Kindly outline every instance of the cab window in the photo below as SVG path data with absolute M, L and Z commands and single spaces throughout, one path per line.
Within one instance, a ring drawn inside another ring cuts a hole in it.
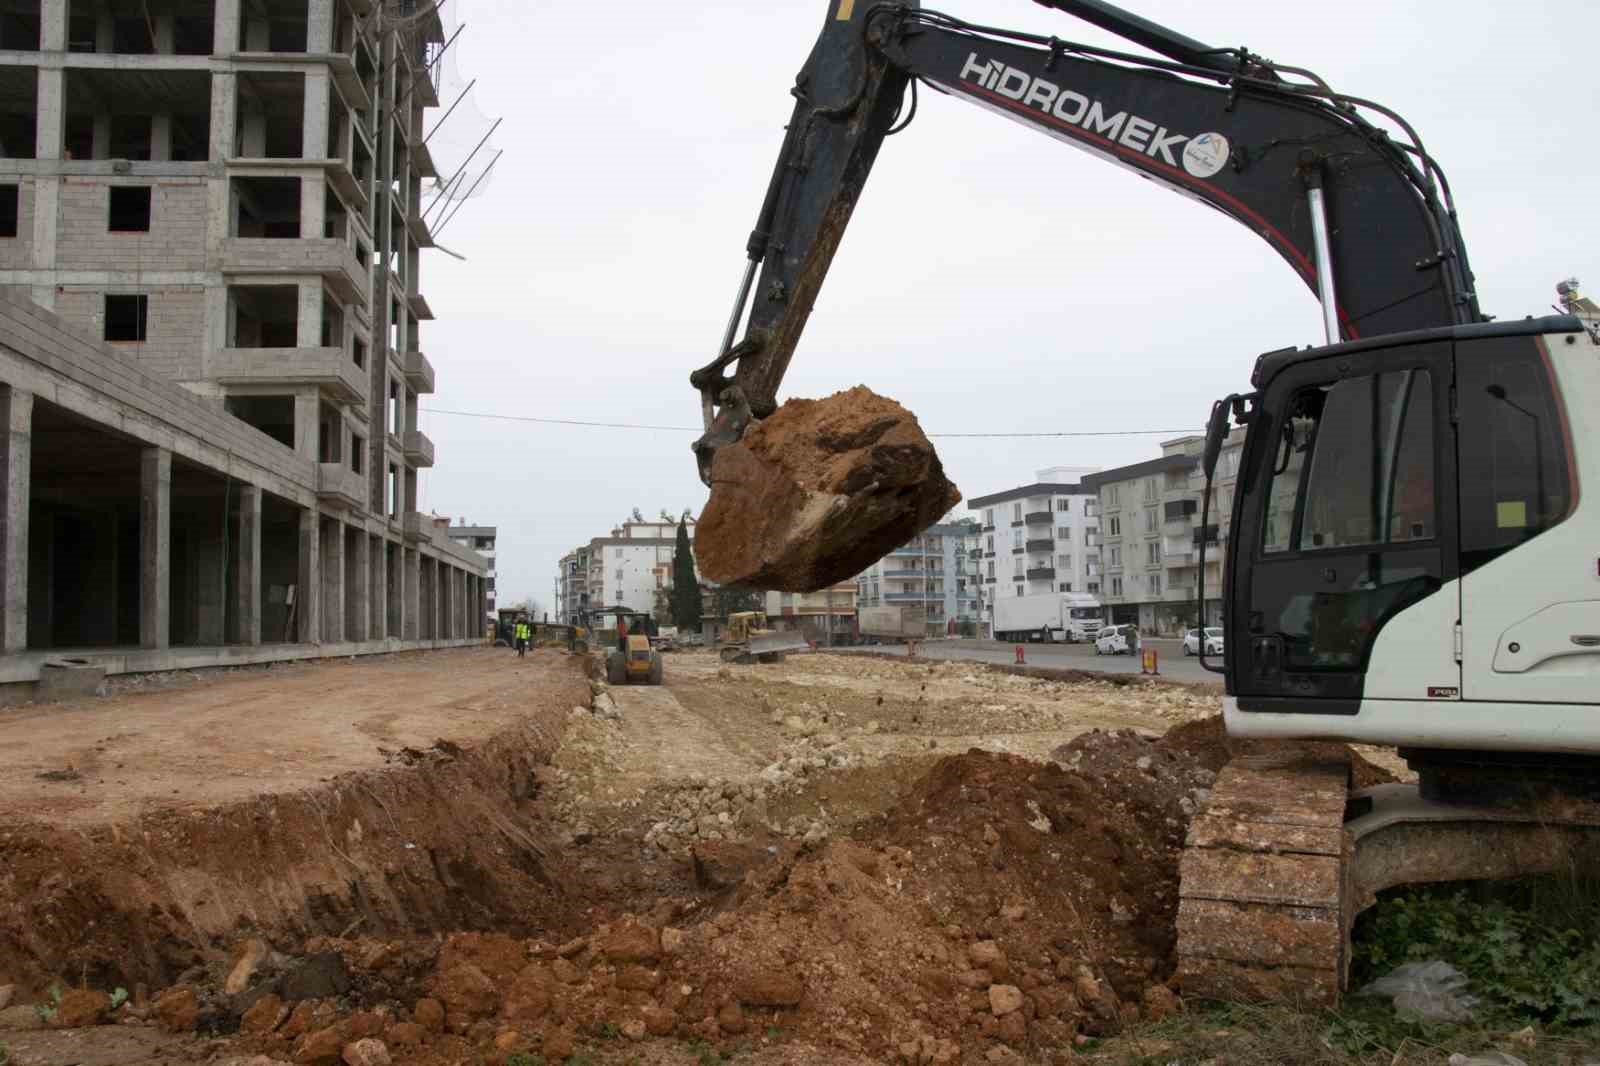
M 1431 376 L 1427 370 L 1408 369 L 1349 379 L 1297 393 L 1278 440 L 1262 544 L 1263 553 L 1294 551 L 1304 552 L 1428 540 L 1437 536 L 1434 483 L 1435 436 Z

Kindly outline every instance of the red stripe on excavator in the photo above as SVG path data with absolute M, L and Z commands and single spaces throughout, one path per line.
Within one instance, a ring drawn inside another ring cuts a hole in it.
M 1127 160 L 1139 170 L 1156 171 L 1193 190 L 1204 199 L 1218 201 L 1232 212 L 1249 219 L 1268 240 L 1286 253 L 1293 267 L 1316 289 L 1316 271 L 1314 263 L 1275 227 L 1246 204 L 1222 190 L 1197 180 L 1179 168 L 1154 161 L 1143 153 L 1131 150 L 1107 138 L 1094 134 L 998 93 L 967 82 L 939 82 L 947 87 L 985 100 L 1030 120 L 1047 124 L 1075 138 L 1095 145 Z M 1341 305 L 1336 300 L 1336 312 L 1347 340 L 1354 340 L 1360 337 Z

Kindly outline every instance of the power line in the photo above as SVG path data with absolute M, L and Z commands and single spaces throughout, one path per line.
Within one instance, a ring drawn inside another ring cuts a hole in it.
M 566 419 L 447 410 L 428 407 L 421 410 L 428 413 L 484 419 L 570 426 L 693 433 L 702 433 L 701 427 L 689 427 Z M 927 433 L 928 438 L 1045 438 L 1106 437 L 1148 435 L 1179 435 L 1197 432 L 1194 428 L 1098 431 L 1001 432 L 993 433 Z

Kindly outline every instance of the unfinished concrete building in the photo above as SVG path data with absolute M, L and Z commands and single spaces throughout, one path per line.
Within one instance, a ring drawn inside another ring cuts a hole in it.
M 418 470 L 433 465 L 434 446 L 417 428 L 417 397 L 435 388 L 418 330 L 433 315 L 419 288 L 420 251 L 432 245 L 420 204 L 421 181 L 436 174 L 423 138 L 425 110 L 438 104 L 433 61 L 445 41 L 427 0 L 0 0 L 0 294 L 0 380 L 5 386 L 7 494 L 0 526 L 5 568 L 3 681 L 25 680 L 31 663 L 59 649 L 138 649 L 110 660 L 129 669 L 156 669 L 171 647 L 194 649 L 181 662 L 232 661 L 473 639 L 483 614 L 485 560 L 436 531 L 416 510 Z

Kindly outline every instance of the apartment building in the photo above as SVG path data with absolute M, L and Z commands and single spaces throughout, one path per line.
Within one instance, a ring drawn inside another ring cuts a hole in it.
M 447 527 L 446 534 L 449 539 L 475 552 L 484 559 L 486 568 L 484 582 L 486 620 L 496 620 L 496 553 L 497 527 L 466 525 L 464 518 L 458 525 Z
M 556 593 L 561 622 L 576 621 L 588 607 L 622 607 L 653 614 L 659 611 L 657 592 L 672 587 L 678 523 L 676 519 L 645 520 L 636 510 L 634 517 L 613 528 L 609 536 L 596 538 L 564 555 L 558 565 Z M 692 543 L 695 520 L 692 516 L 685 519 Z
M 1229 521 L 1244 431 L 1235 429 L 1220 454 L 1209 520 L 1202 531 L 1200 510 L 1205 478 L 1199 464 L 1205 438 L 1191 435 L 1163 443 L 1160 458 L 1085 476 L 1082 483 L 1099 495 L 1103 577 L 1100 595 L 1110 622 L 1137 624 L 1147 634 L 1176 636 L 1199 621 L 1198 601 L 1200 540 L 1206 538 L 1204 624 L 1218 624 L 1222 617 L 1221 576 L 1229 541 Z
M 856 579 L 858 607 L 894 605 L 925 606 L 930 636 L 966 631 L 975 632 L 979 618 L 979 563 L 974 554 L 979 546 L 979 529 L 973 519 L 939 522 L 872 565 Z
M 423 139 L 425 111 L 439 102 L 429 63 L 445 42 L 433 4 L 343 0 L 148 0 L 137 5 L 70 0 L 16 0 L 0 22 L 0 295 L 42 307 L 10 311 L 5 370 L 13 427 L 32 447 L 31 493 L 8 504 L 7 524 L 33 525 L 30 539 L 8 541 L 6 567 L 25 577 L 6 649 L 112 644 L 144 646 L 440 640 L 462 631 L 460 604 L 482 598 L 483 558 L 440 535 L 416 507 L 418 471 L 434 464 L 434 445 L 417 430 L 417 396 L 434 390 L 434 369 L 422 353 L 420 325 L 434 316 L 420 290 L 420 254 L 432 242 L 421 212 L 421 180 L 436 173 Z M 86 583 L 47 555 L 86 559 L 98 580 Z M 82 370 L 92 378 L 69 397 L 64 391 Z
M 820 645 L 848 640 L 855 631 L 858 584 L 854 581 L 844 581 L 826 589 L 808 593 L 769 591 L 765 594 L 765 610 L 770 623 L 776 628 L 798 630 Z
M 1036 482 L 971 499 L 967 506 L 980 514 L 979 564 L 984 595 L 983 620 L 992 624 L 993 598 L 1060 592 L 1075 592 L 1099 595 L 1102 589 L 1099 505 L 1096 490 L 1085 482 L 1096 470 L 1091 467 L 1054 466 L 1036 471 Z

